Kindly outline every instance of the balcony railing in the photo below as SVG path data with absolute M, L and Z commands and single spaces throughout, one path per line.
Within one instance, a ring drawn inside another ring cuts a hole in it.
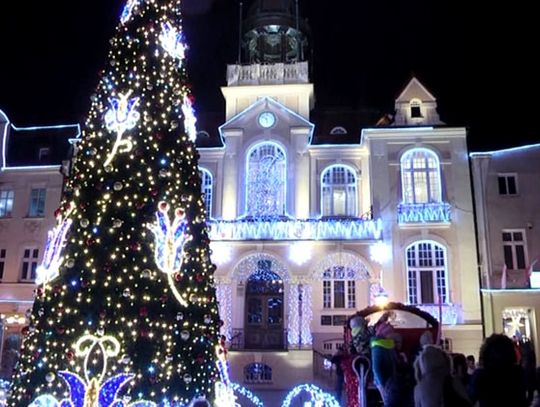
M 382 223 L 380 219 L 375 220 L 356 218 L 328 218 L 300 220 L 284 218 L 247 218 L 233 221 L 215 220 L 207 221 L 210 228 L 209 236 L 212 241 L 243 240 L 357 240 L 380 239 L 382 234 Z
M 232 329 L 232 336 L 230 340 L 230 344 L 229 349 L 236 351 L 244 351 L 284 350 L 288 350 L 287 341 L 287 330 L 285 329 L 258 330 L 250 331 L 251 335 L 246 338 L 246 333 L 244 329 Z
M 451 219 L 451 206 L 447 203 L 442 202 L 440 203 L 410 204 L 403 203 L 399 204 L 397 208 L 399 224 L 430 223 L 450 223 Z
M 227 70 L 227 82 L 228 86 L 256 85 L 268 85 L 294 83 L 309 83 L 309 77 L 308 66 L 307 62 L 302 62 L 298 63 L 286 64 L 281 63 L 269 64 L 233 65 L 228 65 Z
M 443 325 L 455 325 L 463 322 L 462 312 L 461 307 L 455 304 L 442 304 L 440 307 L 439 304 L 417 304 L 416 307 L 430 314 L 438 320 L 441 316 Z

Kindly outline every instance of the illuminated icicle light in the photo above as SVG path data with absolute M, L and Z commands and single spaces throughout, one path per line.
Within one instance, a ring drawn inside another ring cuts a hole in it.
M 140 100 L 138 97 L 129 98 L 132 92 L 131 90 L 124 94 L 119 94 L 118 98 L 114 97 L 109 100 L 111 107 L 105 114 L 104 119 L 107 130 L 116 133 L 116 139 L 112 149 L 103 166 L 108 166 L 113 160 L 117 153 L 129 152 L 132 148 L 132 141 L 122 138 L 125 132 L 134 128 L 139 120 L 141 114 L 134 109 Z
M 157 267 L 163 272 L 167 274 L 170 287 L 175 297 L 180 304 L 186 307 L 188 304 L 178 291 L 173 278 L 173 274 L 180 272 L 183 261 L 184 249 L 185 244 L 192 239 L 191 235 L 187 234 L 187 228 L 188 224 L 183 209 L 176 209 L 175 213 L 175 217 L 172 223 L 168 215 L 169 205 L 165 202 L 158 203 L 158 211 L 156 211 L 156 223 L 147 226 L 154 233 L 155 243 L 154 256 Z
M 195 116 L 193 107 L 192 102 L 188 96 L 184 96 L 184 101 L 182 106 L 182 110 L 184 117 L 184 128 L 187 135 L 190 141 L 195 142 L 197 133 L 196 126 L 196 122 L 197 120 Z
M 162 31 L 159 38 L 161 45 L 166 52 L 174 58 L 179 60 L 179 64 L 181 67 L 182 62 L 185 58 L 187 47 L 183 41 L 183 36 L 182 32 L 177 30 L 169 21 L 162 23 Z
M 217 381 L 215 384 L 215 405 L 221 407 L 241 407 L 236 401 L 236 398 L 229 375 L 227 359 L 226 358 L 227 352 L 224 339 L 222 340 L 216 348 L 217 361 L 216 362 L 221 381 Z
M 127 373 L 117 374 L 103 381 L 106 373 L 107 360 L 118 355 L 120 350 L 120 344 L 114 337 L 108 336 L 97 337 L 93 335 L 84 335 L 74 345 L 76 356 L 85 356 L 83 367 L 85 378 L 81 378 L 78 374 L 67 371 L 58 371 L 59 376 L 67 383 L 69 390 L 69 397 L 59 401 L 53 395 L 47 394 L 40 396 L 30 404 L 30 407 L 63 407 L 67 406 L 134 407 L 158 407 L 154 402 L 143 400 L 128 404 L 123 400 L 118 398 L 118 394 L 121 388 L 134 378 L 135 374 Z M 100 349 L 99 353 L 103 359 L 102 363 L 103 369 L 100 375 L 90 379 L 89 356 L 97 345 Z
M 121 23 L 124 24 L 128 22 L 131 19 L 132 13 L 136 5 L 138 5 L 139 1 L 140 0 L 128 0 L 122 11 L 120 18 Z
M 57 226 L 48 232 L 48 236 L 43 259 L 41 264 L 36 268 L 36 285 L 46 284 L 56 278 L 59 274 L 59 268 L 63 261 L 63 257 L 61 257 L 61 253 L 66 241 L 67 234 L 72 224 L 72 219 L 68 219 L 76 205 L 72 201 L 64 218 L 60 213 L 57 217 Z
M 330 394 L 323 391 L 318 387 L 314 385 L 310 384 L 305 384 L 294 387 L 288 394 L 283 402 L 281 407 L 287 407 L 291 406 L 292 400 L 300 394 L 304 392 L 310 394 L 310 400 L 304 403 L 304 407 L 340 407 L 338 401 Z

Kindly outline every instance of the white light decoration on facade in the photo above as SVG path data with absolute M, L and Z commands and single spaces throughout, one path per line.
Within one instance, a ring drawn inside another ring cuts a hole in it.
M 304 402 L 304 407 L 340 407 L 338 402 L 333 395 L 325 392 L 318 387 L 314 385 L 310 384 L 302 384 L 294 388 L 288 393 L 281 406 L 282 407 L 288 407 L 292 405 L 292 401 L 299 395 L 304 392 L 309 394 L 310 398 L 309 401 Z
M 228 339 L 232 338 L 232 289 L 230 284 L 226 284 L 222 282 L 217 281 L 216 292 L 216 298 L 218 302 L 219 310 L 219 314 L 223 322 L 221 333 L 227 337 Z
M 233 272 L 233 278 L 237 281 L 247 281 L 250 276 L 259 269 L 259 265 L 261 261 L 270 261 L 271 267 L 271 271 L 279 276 L 283 282 L 288 282 L 290 279 L 289 272 L 280 260 L 273 256 L 265 253 L 256 253 L 246 257 L 240 261 Z
M 156 222 L 147 226 L 154 233 L 155 243 L 155 263 L 161 271 L 167 274 L 170 288 L 178 302 L 183 306 L 187 306 L 187 302 L 177 290 L 173 276 L 180 272 L 183 260 L 184 246 L 192 237 L 187 232 L 188 225 L 184 211 L 178 207 L 175 211 L 175 216 L 172 224 L 168 215 L 169 205 L 165 202 L 158 203 L 158 211 L 156 211 Z
M 182 106 L 182 110 L 184 117 L 184 129 L 190 141 L 195 142 L 197 137 L 196 122 L 197 121 L 191 99 L 187 96 L 185 96 Z
M 349 219 L 321 220 L 312 219 L 306 220 L 282 219 L 262 219 L 250 219 L 231 221 L 219 221 L 211 220 L 207 222 L 210 227 L 209 238 L 214 241 L 231 240 L 379 240 L 382 235 L 382 223 L 381 219 L 375 220 Z
M 450 204 L 442 202 L 440 203 L 410 204 L 401 203 L 398 207 L 398 221 L 400 224 L 415 223 L 451 223 L 451 208 Z
M 529 310 L 522 308 L 505 308 L 502 312 L 503 326 L 504 332 L 507 336 L 511 337 L 516 336 L 521 337 L 526 336 L 524 337 L 530 338 L 530 319 Z
M 69 218 L 74 208 L 74 204 L 72 201 L 65 215 L 59 213 L 56 218 L 57 220 L 57 226 L 48 232 L 48 236 L 43 259 L 41 263 L 36 269 L 36 285 L 46 284 L 56 278 L 59 274 L 59 269 L 63 261 L 63 257 L 61 257 L 62 250 L 65 245 L 67 234 L 72 224 L 72 219 Z
M 439 314 L 441 311 L 442 321 L 442 325 L 455 325 L 463 322 L 462 310 L 459 305 L 453 304 L 441 304 L 441 307 L 436 304 L 431 305 L 421 304 L 417 304 L 416 307 L 432 315 L 435 319 L 439 320 Z
M 211 242 L 210 247 L 212 251 L 211 258 L 213 263 L 219 266 L 226 265 L 231 261 L 232 257 L 232 248 L 227 243 L 217 242 Z
M 301 284 L 291 284 L 289 288 L 289 319 L 287 337 L 289 346 L 294 348 L 312 345 L 311 323 L 313 318 L 312 307 L 312 289 L 311 285 Z
M 237 383 L 231 383 L 232 388 L 233 388 L 236 393 L 240 394 L 249 400 L 254 406 L 259 407 L 264 407 L 264 405 L 262 401 L 248 389 Z
M 185 58 L 185 55 L 187 48 L 186 44 L 183 42 L 183 38 L 182 31 L 177 30 L 170 22 L 162 23 L 162 32 L 159 37 L 162 46 L 165 51 L 174 58 L 179 60 L 180 66 Z
M 312 247 L 311 243 L 299 241 L 300 242 L 294 242 L 289 245 L 289 259 L 296 264 L 300 266 L 304 264 L 310 260 L 312 255 Z
M 312 345 L 313 341 L 311 330 L 311 323 L 313 318 L 312 299 L 312 285 L 302 285 L 302 296 L 303 300 L 301 306 L 302 314 L 300 320 L 300 332 L 299 345 L 305 345 L 309 346 Z
M 379 241 L 374 244 L 370 245 L 370 259 L 380 264 L 386 263 L 391 257 L 391 247 L 387 244 L 382 241 Z
M 320 262 L 317 265 L 313 270 L 311 274 L 311 278 L 316 281 L 320 281 L 328 270 L 333 270 L 336 268 L 342 267 L 350 273 L 347 277 L 348 279 L 361 280 L 370 280 L 370 274 L 364 260 L 354 254 L 346 252 L 339 252 L 337 253 L 333 253 L 327 256 Z
M 116 139 L 112 149 L 104 163 L 105 168 L 111 163 L 117 153 L 129 152 L 132 148 L 132 144 L 131 140 L 122 138 L 125 132 L 134 128 L 139 120 L 141 114 L 134 109 L 139 101 L 139 97 L 129 98 L 132 92 L 131 90 L 124 94 L 120 94 L 116 97 L 110 98 L 111 107 L 105 114 L 104 119 L 107 130 L 116 133 Z
M 287 335 L 288 344 L 292 347 L 296 347 L 299 343 L 300 330 L 299 311 L 300 313 L 299 305 L 299 301 L 298 284 L 291 284 L 289 288 L 289 313 Z

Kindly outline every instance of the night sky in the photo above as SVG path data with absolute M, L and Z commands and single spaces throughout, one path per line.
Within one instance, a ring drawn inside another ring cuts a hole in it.
M 318 109 L 338 106 L 348 108 L 371 107 L 392 113 L 393 102 L 413 74 L 438 98 L 440 118 L 448 124 L 469 127 L 469 147 L 473 152 L 540 142 L 536 97 L 539 85 L 538 43 L 539 33 L 531 5 L 489 2 L 489 8 L 473 11 L 470 5 L 476 2 L 428 0 L 391 1 L 387 0 L 300 0 L 301 13 L 308 18 L 312 32 L 313 74 Z M 99 71 L 105 66 L 108 47 L 124 0 L 91 0 L 5 1 L 0 4 L 0 107 L 16 125 L 23 126 L 83 122 L 90 105 L 89 97 L 97 85 Z M 188 69 L 199 111 L 224 111 L 219 87 L 225 84 L 226 64 L 237 62 L 238 0 L 184 0 L 184 27 L 190 48 Z

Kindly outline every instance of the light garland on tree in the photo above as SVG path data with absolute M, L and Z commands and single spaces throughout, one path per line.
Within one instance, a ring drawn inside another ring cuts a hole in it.
M 177 30 L 169 21 L 162 23 L 162 32 L 159 37 L 159 39 L 164 50 L 168 53 L 174 58 L 179 60 L 180 67 L 185 57 L 185 55 L 187 48 L 186 44 L 183 41 L 183 36 L 182 32 Z
M 156 223 L 147 227 L 153 232 L 155 239 L 155 260 L 156 264 L 161 271 L 167 274 L 169 285 L 175 297 L 180 304 L 187 308 L 188 303 L 177 290 L 173 276 L 180 272 L 183 260 L 184 248 L 185 244 L 193 238 L 187 232 L 187 222 L 184 211 L 178 207 L 175 212 L 175 217 L 172 223 L 168 215 L 169 207 L 168 203 L 164 202 L 160 202 L 156 214 Z
M 128 0 L 122 11 L 120 19 L 121 23 L 124 24 L 128 22 L 131 18 L 134 7 L 139 4 L 139 0 Z
M 188 96 L 184 96 L 184 99 L 182 107 L 182 111 L 184 115 L 184 128 L 187 135 L 190 141 L 195 142 L 197 137 L 196 122 L 197 120 L 194 113 L 193 104 L 191 100 Z
M 48 236 L 43 259 L 41 264 L 36 269 L 36 280 L 35 282 L 37 285 L 46 284 L 59 276 L 59 268 L 63 261 L 61 254 L 66 242 L 66 236 L 72 224 L 72 219 L 69 218 L 74 209 L 75 205 L 72 201 L 64 217 L 60 212 L 56 217 L 57 221 L 57 226 L 48 232 Z
M 129 152 L 132 148 L 133 144 L 131 140 L 122 138 L 125 132 L 134 128 L 139 120 L 140 114 L 135 109 L 139 101 L 139 97 L 129 98 L 132 92 L 131 90 L 124 94 L 119 94 L 118 98 L 114 97 L 110 99 L 110 108 L 105 114 L 104 119 L 107 130 L 116 133 L 116 139 L 112 149 L 104 163 L 106 168 L 113 160 L 117 153 Z
M 69 397 L 59 401 L 52 395 L 48 394 L 42 395 L 32 402 L 29 407 L 104 407 L 158 407 L 155 403 L 143 399 L 129 404 L 117 397 L 121 388 L 134 378 L 135 374 L 127 373 L 117 374 L 103 381 L 106 375 L 108 358 L 118 356 L 120 349 L 120 345 L 117 339 L 111 336 L 97 337 L 89 334 L 80 338 L 74 346 L 75 354 L 80 357 L 84 357 L 83 369 L 85 378 L 81 378 L 78 374 L 67 371 L 58 371 L 59 376 L 67 383 L 69 390 Z M 92 374 L 89 365 L 90 354 L 102 356 L 102 370 L 100 374 L 92 378 Z M 95 352 L 95 347 L 99 347 L 99 352 Z

